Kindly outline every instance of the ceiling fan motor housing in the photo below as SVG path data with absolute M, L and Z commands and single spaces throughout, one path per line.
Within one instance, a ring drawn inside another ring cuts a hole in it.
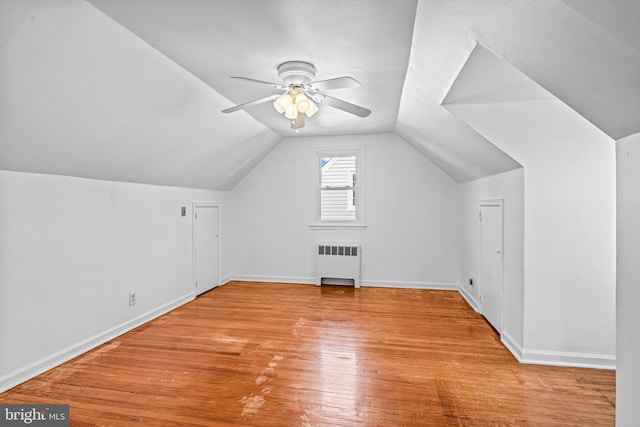
M 299 61 L 289 61 L 283 63 L 278 66 L 278 75 L 282 82 L 287 86 L 300 86 L 312 82 L 315 77 L 315 67 L 310 63 Z

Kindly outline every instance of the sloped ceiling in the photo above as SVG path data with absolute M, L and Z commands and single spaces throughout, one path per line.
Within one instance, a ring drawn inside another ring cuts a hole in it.
M 244 1 L 230 0 L 203 1 L 199 0 L 158 1 L 154 0 L 88 0 L 94 5 L 231 101 L 227 107 L 281 92 L 270 87 L 232 79 L 231 76 L 242 76 L 280 84 L 277 73 L 278 64 L 292 60 L 311 62 L 317 68 L 316 81 L 349 75 L 361 83 L 362 87 L 332 91 L 330 95 L 372 109 L 371 116 L 361 118 L 329 107 L 323 108 L 311 119 L 307 120 L 301 134 L 308 136 L 353 133 L 391 132 L 395 130 L 400 96 L 409 58 L 417 0 L 325 0 L 321 1 L 261 0 Z M 270 102 L 246 109 L 251 116 L 283 136 L 295 136 L 288 120 L 277 114 Z
M 451 110 L 451 105 L 460 104 L 477 104 L 555 99 L 551 94 L 533 82 L 517 70 L 498 58 L 481 45 L 476 45 L 466 62 L 464 67 L 457 76 L 454 84 L 449 90 L 441 104 Z
M 229 189 L 281 140 L 280 136 L 245 113 L 221 115 L 220 110 L 229 104 L 228 100 L 85 2 L 80 0 L 60 1 L 14 1 L 0 2 L 0 169 L 66 175 L 100 179 L 198 188 Z
M 505 59 L 614 139 L 640 131 L 640 25 L 640 2 L 633 0 L 610 2 L 586 1 L 552 1 L 536 2 L 523 0 L 485 1 L 450 0 L 436 1 L 419 1 L 409 67 L 401 100 L 397 131 L 410 143 L 460 182 L 512 169 L 514 162 L 484 138 L 463 126 L 451 113 L 443 111 L 441 104 L 472 52 L 479 43 L 498 56 Z M 500 97 L 500 93 L 488 94 L 499 86 L 486 86 L 484 96 Z
M 395 131 L 459 183 L 516 168 L 519 164 L 445 109 L 442 102 L 457 102 L 450 88 L 478 43 L 521 71 L 616 140 L 640 130 L 640 1 L 550 0 L 539 2 L 524 0 L 329 0 L 321 2 L 280 0 L 89 0 L 3 0 L 0 4 L 0 168 L 114 180 L 215 189 L 230 189 L 285 136 L 293 135 L 287 121 L 267 104 L 231 114 L 220 113 L 224 108 L 272 93 L 268 87 L 230 79 L 232 75 L 277 82 L 276 65 L 287 60 L 307 60 L 316 64 L 318 80 L 350 74 L 363 84 L 360 88 L 334 91 L 333 96 L 370 108 L 373 114 L 364 119 L 327 107 L 307 122 L 300 135 L 356 134 Z M 477 94 L 482 97 L 501 97 L 498 92 Z M 487 85 L 485 92 L 499 90 Z

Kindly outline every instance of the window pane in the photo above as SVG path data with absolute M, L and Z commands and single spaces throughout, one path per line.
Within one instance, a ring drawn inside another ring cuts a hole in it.
M 323 189 L 321 192 L 321 221 L 354 221 L 356 218 L 356 213 L 353 203 L 355 190 L 337 190 Z
M 321 158 L 321 187 L 325 188 L 338 187 L 351 187 L 355 184 L 356 156 L 342 156 L 340 157 L 325 157 Z

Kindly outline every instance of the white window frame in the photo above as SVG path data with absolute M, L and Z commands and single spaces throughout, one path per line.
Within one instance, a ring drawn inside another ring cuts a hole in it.
M 347 211 L 355 211 L 356 209 L 356 204 L 353 202 L 357 195 L 357 193 L 352 190 L 348 193 Z M 353 185 L 357 184 L 357 177 L 355 169 L 348 172 L 348 179 Z
M 365 213 L 366 200 L 365 189 L 366 178 L 365 167 L 365 146 L 323 146 L 319 147 L 312 147 L 312 171 L 313 175 L 312 208 L 313 215 L 310 226 L 311 229 L 362 229 L 366 228 Z M 355 189 L 356 193 L 355 216 L 355 220 L 333 221 L 326 221 L 321 220 L 321 198 L 322 170 L 321 159 L 328 157 L 345 157 L 347 156 L 355 156 L 356 162 L 356 182 Z

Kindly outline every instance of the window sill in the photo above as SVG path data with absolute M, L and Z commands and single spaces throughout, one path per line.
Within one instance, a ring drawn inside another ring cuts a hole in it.
M 367 225 L 351 223 L 317 223 L 315 224 L 310 224 L 309 226 L 311 230 L 339 230 L 337 229 L 344 230 L 363 230 L 367 228 Z

